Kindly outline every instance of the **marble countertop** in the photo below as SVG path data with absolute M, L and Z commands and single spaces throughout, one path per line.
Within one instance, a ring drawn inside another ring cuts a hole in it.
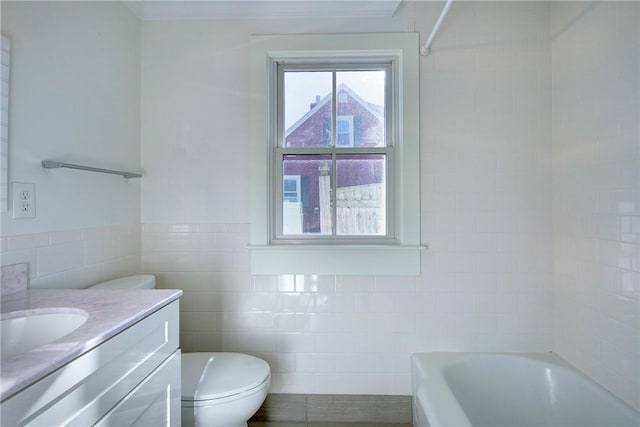
M 0 401 L 7 398 L 100 344 L 183 295 L 181 290 L 100 290 L 82 289 L 72 290 L 52 289 L 50 290 L 30 290 L 13 293 L 0 298 L 0 312 L 3 317 L 11 317 L 14 312 L 35 310 L 55 308 L 60 313 L 60 308 L 67 309 L 71 312 L 81 309 L 88 313 L 89 317 L 78 329 L 59 339 L 33 350 L 2 361 L 0 365 Z

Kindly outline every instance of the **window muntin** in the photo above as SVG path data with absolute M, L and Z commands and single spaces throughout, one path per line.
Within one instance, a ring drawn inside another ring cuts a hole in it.
M 273 243 L 308 242 L 318 239 L 332 242 L 342 240 L 367 242 L 373 239 L 393 240 L 393 226 L 389 220 L 392 216 L 391 185 L 393 149 L 391 113 L 391 64 L 382 62 L 377 64 L 338 65 L 334 64 L 278 64 L 276 92 L 278 132 L 276 139 L 274 188 L 282 188 L 288 175 L 299 175 L 306 189 L 305 198 L 295 212 L 291 212 L 292 206 L 283 204 L 286 194 L 276 194 Z

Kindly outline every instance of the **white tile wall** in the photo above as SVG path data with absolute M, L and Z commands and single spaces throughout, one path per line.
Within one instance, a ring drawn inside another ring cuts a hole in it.
M 409 354 L 418 351 L 541 351 L 550 349 L 551 303 L 547 289 L 538 287 L 538 273 L 504 275 L 496 273 L 438 273 L 426 271 L 421 277 L 329 276 L 300 275 L 251 276 L 248 270 L 246 243 L 249 238 L 249 225 L 243 224 L 142 224 L 142 271 L 156 274 L 159 288 L 183 288 L 181 328 L 181 344 L 184 351 L 239 351 L 261 356 L 270 363 L 273 373 L 272 391 L 276 392 L 311 393 L 410 394 Z M 181 262 L 194 257 L 214 262 L 199 264 Z M 221 247 L 210 242 L 225 242 Z
M 637 2 L 605 2 L 599 3 L 557 2 L 552 4 L 553 107 L 553 191 L 555 274 L 555 350 L 636 408 L 640 408 L 640 197 L 640 8 Z
M 409 353 L 420 351 L 545 351 L 555 349 L 633 405 L 638 406 L 638 332 L 640 292 L 640 211 L 638 165 L 640 18 L 637 3 L 456 2 L 439 33 L 431 55 L 421 60 L 422 241 L 428 245 L 419 277 L 331 276 L 299 275 L 251 276 L 245 245 L 249 240 L 247 223 L 150 223 L 0 237 L 2 265 L 29 261 L 31 287 L 80 287 L 140 271 L 156 274 L 160 288 L 181 288 L 181 345 L 184 351 L 241 351 L 265 357 L 273 369 L 273 392 L 395 394 L 410 394 Z M 405 21 L 426 39 L 442 7 L 436 3 L 416 1 Z M 244 98 L 228 92 L 226 97 L 207 97 L 207 106 L 225 112 L 235 100 L 234 117 L 242 123 Z M 151 172 L 146 179 L 163 190 L 156 220 L 161 221 L 179 204 Z M 236 144 L 216 160 L 247 157 L 242 144 Z M 245 218 L 246 199 L 240 196 L 233 215 Z M 210 214 L 206 195 L 198 211 L 203 217 Z M 152 150 L 142 151 L 153 172 Z M 207 72 L 200 77 L 203 88 L 212 78 Z M 194 122 L 194 133 L 210 134 Z M 145 42 L 153 47 L 153 33 L 147 33 Z M 227 38 L 219 52 L 229 55 Z M 188 24 L 173 31 L 190 32 Z
M 420 351 L 551 351 L 553 326 L 551 228 L 550 64 L 548 4 L 523 4 L 517 8 L 508 3 L 461 2 L 454 5 L 430 56 L 421 60 L 422 160 L 422 241 L 427 244 L 420 277 L 330 276 L 298 275 L 250 276 L 245 246 L 249 239 L 248 224 L 205 224 L 142 223 L 142 269 L 158 276 L 159 286 L 183 288 L 181 345 L 185 351 L 243 351 L 261 356 L 272 364 L 273 392 L 320 393 L 410 394 L 409 353 Z M 440 5 L 418 2 L 413 7 L 415 29 L 426 37 L 439 13 Z
M 146 108 L 143 115 L 142 164 L 147 173 L 142 196 L 142 262 L 144 271 L 157 274 L 162 287 L 182 287 L 182 345 L 185 350 L 248 349 L 265 357 L 274 367 L 274 392 L 409 394 L 408 354 L 417 351 L 448 350 L 514 350 L 547 351 L 552 349 L 551 127 L 550 118 L 551 77 L 548 2 L 455 2 L 437 37 L 430 56 L 421 59 L 421 140 L 422 242 L 427 244 L 420 277 L 250 276 L 245 245 L 249 240 L 247 223 L 249 216 L 246 122 L 248 118 L 247 41 L 251 33 L 301 33 L 309 30 L 309 22 L 228 22 L 213 26 L 206 22 L 143 22 L 142 97 Z M 360 31 L 419 31 L 424 42 L 443 7 L 440 2 L 404 2 L 395 17 L 383 20 L 313 21 L 313 32 Z M 176 68 L 176 53 L 187 62 L 197 59 L 198 67 Z M 167 92 L 187 107 L 166 109 Z M 235 178 L 233 191 L 221 184 L 231 177 Z M 168 164 L 179 173 L 166 175 Z M 160 119 L 168 114 L 176 119 L 169 122 Z M 194 209 L 182 209 L 186 202 Z
M 429 244 L 417 290 L 429 290 L 436 301 L 435 311 L 449 315 L 450 326 L 437 342 L 447 349 L 551 350 L 552 318 L 551 185 L 550 106 L 551 65 L 548 41 L 549 27 L 549 4 L 537 2 L 460 2 L 452 7 L 433 47 L 433 54 L 423 59 L 421 71 L 422 151 L 423 241 Z M 422 34 L 428 34 L 441 9 L 419 1 L 415 6 L 414 26 Z M 475 316 L 488 315 L 481 321 Z
M 140 224 L 129 224 L 94 228 L 90 228 L 11 236 L 0 237 L 2 251 L 0 255 L 0 261 L 3 266 L 23 262 L 29 263 L 29 288 L 84 288 L 102 281 L 139 272 L 141 247 L 140 240 Z

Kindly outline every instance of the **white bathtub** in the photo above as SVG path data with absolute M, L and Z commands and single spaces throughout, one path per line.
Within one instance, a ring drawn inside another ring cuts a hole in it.
M 412 357 L 414 427 L 437 427 L 444 426 L 467 427 L 473 426 L 500 427 L 596 427 L 640 426 L 640 414 L 574 368 L 554 353 L 503 354 L 495 353 L 416 353 Z

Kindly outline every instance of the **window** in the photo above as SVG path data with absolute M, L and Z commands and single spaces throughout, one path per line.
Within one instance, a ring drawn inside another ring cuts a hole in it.
M 293 203 L 300 202 L 300 176 L 289 175 L 285 175 L 283 179 L 283 202 L 287 203 Z
M 420 261 L 419 203 L 418 80 L 418 39 L 416 34 L 345 34 L 335 35 L 252 36 L 251 91 L 252 188 L 251 237 L 251 265 L 253 273 L 368 274 L 418 274 Z
M 283 234 L 298 235 L 303 232 L 303 224 L 301 200 L 300 184 L 301 180 L 299 175 L 285 175 L 282 180 L 283 184 L 282 209 L 281 213 L 283 225 Z
M 353 116 L 338 116 L 336 120 L 336 147 L 354 147 L 354 133 Z
M 392 218 L 392 203 L 387 197 L 392 181 L 386 178 L 393 175 L 393 127 L 391 122 L 391 64 L 389 60 L 376 63 L 351 64 L 347 65 L 329 63 L 317 64 L 278 64 L 278 77 L 274 95 L 279 102 L 275 119 L 279 132 L 272 145 L 274 182 L 283 182 L 283 193 L 271 195 L 275 199 L 273 217 L 274 242 L 348 240 L 367 244 L 372 236 L 381 241 L 393 239 L 393 225 L 388 219 Z M 292 176 L 303 177 L 308 186 L 307 198 L 299 213 L 302 218 L 302 228 L 298 228 L 299 218 L 286 213 L 291 207 L 287 202 L 291 198 Z

